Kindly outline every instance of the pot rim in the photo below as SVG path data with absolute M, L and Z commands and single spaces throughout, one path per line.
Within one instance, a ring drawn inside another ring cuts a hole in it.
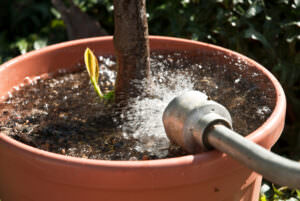
M 67 165 L 98 167 L 98 166 L 110 168 L 121 168 L 125 169 L 157 167 L 185 166 L 196 162 L 199 163 L 217 160 L 228 157 L 227 155 L 215 150 L 199 154 L 182 156 L 173 158 L 139 161 L 117 161 L 87 159 L 68 156 L 66 156 L 38 149 L 17 141 L 2 133 L 0 133 L 0 143 L 2 143 L 10 149 L 16 149 L 25 154 L 29 154 L 34 158 L 39 158 L 39 160 L 44 160 L 51 162 L 61 163 Z M 149 36 L 150 42 L 162 40 L 164 41 L 184 43 L 197 46 L 201 45 L 227 54 L 232 55 L 247 61 L 247 63 L 251 64 L 264 74 L 272 83 L 276 92 L 276 101 L 274 109 L 270 116 L 261 126 L 251 133 L 246 136 L 246 138 L 256 143 L 261 143 L 263 139 L 271 135 L 274 127 L 276 127 L 281 122 L 285 115 L 286 101 L 284 92 L 278 80 L 266 69 L 261 65 L 253 60 L 245 56 L 231 50 L 218 46 L 209 44 L 202 42 L 179 38 L 162 36 Z M 28 57 L 35 56 L 36 54 L 49 52 L 66 47 L 76 46 L 80 44 L 114 40 L 112 36 L 105 36 L 103 37 L 95 37 L 64 42 L 46 47 L 39 50 L 35 50 L 23 55 L 14 58 L 6 62 L 0 66 L 0 72 L 7 67 Z

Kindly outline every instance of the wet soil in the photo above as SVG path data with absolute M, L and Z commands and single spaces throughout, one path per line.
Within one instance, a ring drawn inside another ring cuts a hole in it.
M 15 91 L 10 98 L 0 103 L 0 124 L 1 132 L 21 142 L 40 149 L 65 155 L 94 159 L 117 160 L 143 160 L 174 157 L 188 154 L 179 147 L 175 145 L 162 146 L 162 155 L 144 149 L 140 150 L 136 148 L 142 141 L 127 132 L 136 128 L 127 129 L 125 136 L 121 121 L 114 115 L 115 105 L 99 100 L 90 83 L 87 72 L 82 66 L 79 71 L 67 74 L 62 73 L 50 79 L 37 79 L 30 84 L 22 87 Z M 174 83 L 180 84 L 184 80 L 190 80 L 193 84 L 193 89 L 205 92 L 210 98 L 226 106 L 232 115 L 234 130 L 244 135 L 249 134 L 261 125 L 269 116 L 274 108 L 275 100 L 275 92 L 269 81 L 257 71 L 250 69 L 245 69 L 246 64 L 240 63 L 220 66 L 211 62 L 205 63 L 197 58 L 186 58 L 183 53 L 156 53 L 151 54 L 152 75 L 154 84 L 158 86 L 163 86 L 173 90 L 177 88 L 171 84 L 171 80 L 180 75 L 183 80 Z M 106 92 L 113 89 L 115 74 L 115 65 L 113 57 L 100 57 L 101 89 Z M 159 137 L 153 140 L 152 144 L 166 143 Z M 255 79 L 254 83 L 248 79 Z M 127 121 L 138 121 L 136 119 Z

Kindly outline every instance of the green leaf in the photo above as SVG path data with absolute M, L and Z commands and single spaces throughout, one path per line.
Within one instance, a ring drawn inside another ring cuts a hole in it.
M 291 43 L 297 40 L 300 40 L 300 35 L 295 35 L 291 36 L 287 38 L 286 37 L 286 41 L 287 43 Z
M 277 189 L 274 184 L 273 186 L 272 184 L 273 190 L 277 195 L 281 197 L 282 196 L 284 195 L 284 192 L 281 191 L 281 189 Z
M 267 194 L 271 189 L 271 188 L 268 184 L 264 183 L 261 187 L 261 191 L 260 189 L 261 193 L 262 194 Z
M 295 190 L 297 195 L 298 199 L 300 199 L 300 190 L 297 189 Z
M 103 98 L 107 101 L 109 101 L 114 100 L 115 96 L 115 92 L 113 91 L 111 91 L 109 92 L 105 94 L 104 94 Z
M 37 50 L 47 46 L 47 39 L 39 39 L 35 41 L 34 40 L 33 46 L 35 50 Z
M 114 100 L 114 95 L 115 95 L 114 91 L 111 91 L 103 95 L 103 92 L 102 94 L 99 84 L 98 86 L 99 74 L 99 66 L 97 58 L 92 51 L 88 48 L 85 51 L 84 55 L 84 59 L 86 67 L 87 70 L 90 77 L 91 82 L 93 85 L 96 92 L 100 98 L 100 99 L 104 99 L 105 101 L 109 101 Z
M 265 182 L 264 181 L 261 187 L 260 193 L 261 197 L 261 200 L 265 200 L 264 199 L 267 201 L 269 200 L 269 198 L 273 197 L 273 190 L 269 184 Z
M 278 0 L 278 3 L 280 3 L 288 5 L 289 4 L 289 0 Z
M 244 3 L 244 0 L 233 0 L 233 4 L 235 5 L 240 3 L 240 4 Z
M 271 46 L 264 36 L 265 35 L 263 35 L 255 30 L 254 28 L 251 28 L 247 29 L 244 33 L 244 37 L 249 39 L 256 40 L 262 43 L 265 48 L 272 49 Z
M 15 44 L 21 53 L 22 54 L 23 54 L 27 53 L 29 44 L 28 43 L 25 39 L 21 39 L 17 41 L 16 44 Z
M 56 19 L 61 19 L 61 15 L 56 9 L 52 7 L 50 10 L 53 15 L 54 15 Z
M 55 19 L 51 21 L 51 28 L 54 29 L 60 27 L 64 27 L 65 26 L 63 20 L 61 20 Z
M 98 82 L 99 76 L 99 66 L 98 61 L 96 57 L 92 51 L 88 48 L 87 48 L 84 55 L 84 58 L 87 70 L 91 79 L 93 79 L 97 82 Z
M 260 201 L 268 201 L 265 195 L 264 194 L 260 196 Z
M 249 6 L 251 7 L 247 10 L 246 15 L 247 18 L 251 18 L 255 16 L 261 12 L 263 10 L 261 6 L 256 4 L 255 4 L 251 6 Z
M 295 26 L 300 27 L 300 21 L 293 21 L 291 22 L 285 23 L 280 26 L 282 28 L 290 27 L 291 26 Z
M 99 66 L 97 58 L 92 51 L 88 48 L 85 51 L 84 55 L 84 59 L 86 67 L 86 68 L 90 77 L 90 79 L 93 85 L 96 92 L 101 99 L 103 98 L 103 93 L 102 93 L 100 88 L 98 84 L 99 76 Z

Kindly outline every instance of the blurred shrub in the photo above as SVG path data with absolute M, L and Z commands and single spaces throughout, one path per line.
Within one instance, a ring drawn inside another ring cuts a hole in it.
M 21 53 L 23 54 L 34 49 L 38 49 L 50 44 L 64 40 L 66 40 L 66 36 L 63 21 L 59 19 L 57 15 L 54 15 L 50 1 L 30 0 L 1 0 L 0 5 L 0 63 L 20 54 Z
M 300 190 L 294 189 L 290 189 L 287 187 L 282 187 L 278 188 L 274 185 L 270 184 L 266 182 L 263 182 L 260 192 L 260 201 L 299 201 L 300 199 Z

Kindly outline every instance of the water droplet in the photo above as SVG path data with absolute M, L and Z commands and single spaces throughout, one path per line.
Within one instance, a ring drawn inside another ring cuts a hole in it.
M 13 96 L 11 92 L 6 93 L 8 94 L 8 98 L 12 98 Z
M 13 91 L 19 91 L 21 89 L 17 86 L 15 86 L 14 88 L 13 86 Z
M 235 85 L 236 84 L 240 82 L 241 78 L 238 78 L 234 80 Z

